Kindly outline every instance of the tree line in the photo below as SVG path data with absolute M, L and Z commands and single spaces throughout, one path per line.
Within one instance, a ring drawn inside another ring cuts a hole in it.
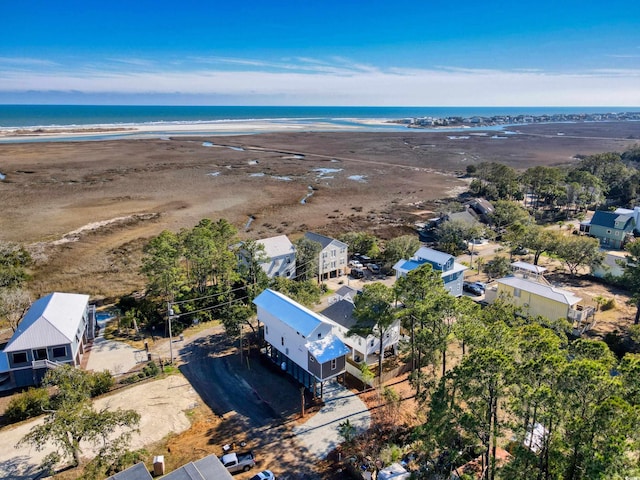
M 639 473 L 640 381 L 640 355 L 631 352 L 617 359 L 603 341 L 571 338 L 568 321 L 526 317 L 523 312 L 501 301 L 482 308 L 467 297 L 454 298 L 445 290 L 439 273 L 426 264 L 398 280 L 393 288 L 378 284 L 366 285 L 355 301 L 353 333 L 377 333 L 381 337 L 392 322 L 399 318 L 410 335 L 407 354 L 413 368 L 410 379 L 421 409 L 427 412 L 425 422 L 409 432 L 414 448 L 418 447 L 424 478 L 448 474 L 467 461 L 480 455 L 484 479 L 560 479 L 567 480 L 620 478 Z M 510 461 L 502 467 L 496 460 L 499 445 L 511 453 Z M 455 362 L 448 361 L 453 349 L 462 354 Z

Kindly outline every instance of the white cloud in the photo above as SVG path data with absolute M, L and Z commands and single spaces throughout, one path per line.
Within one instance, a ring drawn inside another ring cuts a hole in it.
M 195 71 L 161 70 L 150 63 L 130 61 L 132 65 L 145 66 L 144 71 L 118 71 L 95 64 L 76 70 L 48 72 L 44 69 L 28 72 L 18 68 L 0 70 L 0 92 L 52 91 L 94 94 L 176 94 L 246 98 L 247 104 L 354 105 L 394 105 L 507 106 L 511 105 L 570 106 L 640 106 L 640 69 L 603 69 L 572 73 L 551 73 L 538 70 L 513 70 L 475 69 L 447 66 L 430 69 L 391 68 L 383 70 L 374 66 L 350 63 L 347 59 L 336 57 L 327 61 L 310 58 L 299 58 L 276 62 L 224 57 L 198 57 L 200 69 Z M 215 68 L 215 63 L 248 67 L 223 70 Z

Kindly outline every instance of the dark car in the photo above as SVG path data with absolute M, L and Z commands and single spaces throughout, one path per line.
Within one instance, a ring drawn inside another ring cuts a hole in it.
M 377 264 L 373 263 L 369 263 L 365 265 L 373 274 L 377 274 L 380 273 L 380 268 Z
M 484 292 L 479 286 L 473 283 L 469 282 L 464 282 L 463 285 L 463 289 L 464 291 L 472 294 L 472 295 L 479 296 L 483 294 Z
M 363 268 L 352 268 L 350 272 L 350 274 L 352 277 L 357 279 L 362 278 L 365 276 L 365 273 Z

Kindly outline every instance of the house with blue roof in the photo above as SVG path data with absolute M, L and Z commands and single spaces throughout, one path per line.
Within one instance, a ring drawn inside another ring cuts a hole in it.
M 457 297 L 463 295 L 463 272 L 469 268 L 457 262 L 452 255 L 426 247 L 420 247 L 410 260 L 399 260 L 393 267 L 396 272 L 396 278 L 404 276 L 409 272 L 427 263 L 431 265 L 434 270 L 441 272 L 441 276 L 445 287 L 450 294 Z
M 95 307 L 89 304 L 89 295 L 54 292 L 39 299 L 32 304 L 4 349 L 11 381 L 14 387 L 25 387 L 39 384 L 49 368 L 55 368 L 61 364 L 80 365 L 87 343 L 95 337 Z
M 595 211 L 593 217 L 588 221 L 580 223 L 580 232 L 596 238 L 600 241 L 601 247 L 611 249 L 622 249 L 624 244 L 633 233 L 636 227 L 636 220 L 633 213 L 626 213 L 603 211 Z
M 266 289 L 254 299 L 253 303 L 257 306 L 258 321 L 264 325 L 264 339 L 267 343 L 266 353 L 282 370 L 287 372 L 317 396 L 322 396 L 324 382 L 345 373 L 346 355 L 351 351 L 333 331 L 333 325 L 321 316 L 286 296 L 271 289 Z

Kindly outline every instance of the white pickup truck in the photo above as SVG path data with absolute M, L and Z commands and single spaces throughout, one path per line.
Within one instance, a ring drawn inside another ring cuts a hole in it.
M 226 469 L 231 473 L 242 471 L 247 471 L 255 466 L 255 458 L 252 452 L 251 451 L 243 453 L 236 453 L 234 452 L 223 455 L 221 460 Z

